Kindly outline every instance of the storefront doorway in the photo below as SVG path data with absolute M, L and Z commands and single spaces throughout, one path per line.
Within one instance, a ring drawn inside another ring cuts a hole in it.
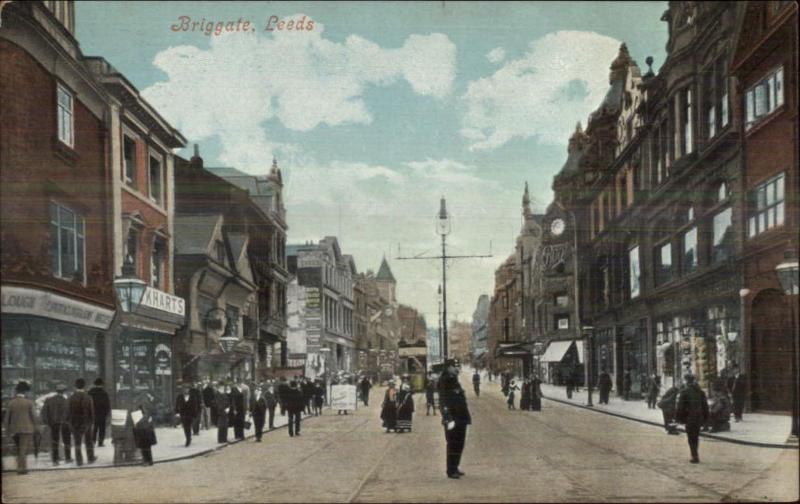
M 752 343 L 751 360 L 752 406 L 753 410 L 775 411 L 790 411 L 792 398 L 792 368 L 791 364 L 792 352 L 791 340 L 792 332 L 788 324 L 787 309 L 783 295 L 779 291 L 770 289 L 760 292 L 753 302 L 751 313 L 751 338 Z

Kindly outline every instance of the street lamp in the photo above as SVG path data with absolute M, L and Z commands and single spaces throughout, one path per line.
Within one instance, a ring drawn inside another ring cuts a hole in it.
M 122 268 L 122 275 L 114 279 L 113 283 L 122 311 L 130 313 L 135 312 L 139 305 L 147 285 L 144 281 L 136 277 L 132 259 L 129 255 Z
M 437 222 L 437 233 L 441 235 L 442 243 L 442 335 L 443 344 L 442 351 L 443 360 L 448 359 L 448 346 L 447 319 L 446 286 L 446 236 L 451 232 L 451 221 L 446 208 L 445 198 L 443 196 L 440 201 L 440 209 Z
M 792 332 L 792 377 L 793 383 L 791 384 L 792 392 L 792 415 L 791 438 L 796 440 L 798 436 L 798 386 L 800 382 L 798 378 L 798 326 L 797 311 L 798 281 L 798 271 L 799 273 L 797 254 L 793 249 L 785 252 L 784 257 L 785 261 L 776 266 L 775 270 L 782 289 L 786 296 L 787 301 L 790 306 Z
M 219 339 L 219 343 L 223 352 L 227 353 L 233 350 L 233 349 L 240 340 L 235 336 L 230 333 L 230 329 L 232 321 L 227 312 L 223 308 L 215 307 L 207 311 L 204 318 L 206 327 L 216 330 L 224 330 L 223 334 Z M 216 312 L 221 312 L 223 319 L 214 319 L 209 320 L 209 317 Z M 224 319 L 225 322 L 224 327 L 222 323 Z
M 587 389 L 587 407 L 593 407 L 593 376 L 594 372 L 593 367 L 593 333 L 594 327 L 590 326 L 583 326 L 581 329 L 583 333 L 588 334 L 586 340 L 588 348 L 584 357 L 585 361 L 584 365 L 585 367 L 586 375 L 588 378 L 586 385 Z

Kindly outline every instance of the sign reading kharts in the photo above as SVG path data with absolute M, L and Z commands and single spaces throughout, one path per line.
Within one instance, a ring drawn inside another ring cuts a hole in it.
M 147 287 L 142 297 L 140 305 L 167 312 L 181 316 L 185 316 L 185 299 L 172 295 L 151 287 Z

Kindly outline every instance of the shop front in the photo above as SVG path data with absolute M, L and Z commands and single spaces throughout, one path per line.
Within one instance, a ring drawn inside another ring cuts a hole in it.
M 584 373 L 583 366 L 584 360 L 583 356 L 584 350 L 583 340 L 565 340 L 563 341 L 551 341 L 544 352 L 539 358 L 539 362 L 543 365 L 545 373 L 543 378 L 545 382 L 557 385 L 565 385 L 567 377 L 571 377 L 582 382 Z
M 648 336 L 647 323 L 647 319 L 643 319 L 623 326 L 622 371 L 624 380 L 624 373 L 628 373 L 631 381 L 631 397 L 640 399 L 644 397 L 649 376 L 651 372 L 650 367 Z
M 163 292 L 148 286 L 138 307 L 134 313 L 123 313 L 121 317 L 120 330 L 115 340 L 114 349 L 116 408 L 133 409 L 143 406 L 154 415 L 157 422 L 168 423 L 172 420 L 174 382 L 173 363 L 175 333 L 183 326 L 185 318 L 185 305 L 183 299 Z
M 112 321 L 114 314 L 112 310 L 39 289 L 2 286 L 2 404 L 14 397 L 14 387 L 19 380 L 30 382 L 38 408 L 46 395 L 52 392 L 52 385 L 57 381 L 64 382 L 71 389 L 77 378 L 84 378 L 89 384 L 99 377 L 110 379 L 104 361 L 106 340 L 105 333 Z

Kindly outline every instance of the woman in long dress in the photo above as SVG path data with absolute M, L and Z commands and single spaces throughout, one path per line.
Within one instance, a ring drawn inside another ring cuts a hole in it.
M 391 430 L 397 432 L 397 393 L 394 382 L 390 381 L 383 401 L 381 413 L 381 418 L 383 422 L 383 426 L 388 433 Z
M 515 391 L 520 389 L 513 380 L 510 383 L 508 390 L 507 404 L 509 410 L 515 409 Z
M 410 385 L 404 382 L 401 386 L 397 396 L 397 432 L 411 431 L 413 418 L 414 406 L 413 394 Z
M 529 380 L 525 379 L 522 386 L 520 394 L 520 399 L 519 408 L 522 410 L 529 410 L 531 403 L 530 399 L 531 397 L 531 391 L 530 384 Z

